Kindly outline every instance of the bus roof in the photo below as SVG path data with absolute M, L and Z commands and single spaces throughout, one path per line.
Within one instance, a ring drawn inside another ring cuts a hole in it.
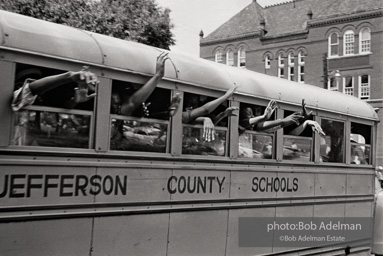
M 127 70 L 148 75 L 155 74 L 155 62 L 156 58 L 162 50 L 141 44 L 81 30 L 74 28 L 0 10 L 0 48 L 19 51 L 25 51 L 58 58 L 62 58 L 110 68 Z M 165 79 L 194 84 L 198 86 L 222 90 L 226 90 L 237 84 L 239 93 L 266 99 L 273 99 L 297 105 L 301 105 L 301 100 L 305 99 L 308 107 L 330 111 L 369 119 L 378 120 L 377 114 L 370 105 L 354 97 L 337 92 L 332 92 L 318 87 L 286 80 L 258 73 L 244 69 L 232 67 L 199 58 L 181 54 L 170 52 L 170 61 L 166 61 L 166 68 Z

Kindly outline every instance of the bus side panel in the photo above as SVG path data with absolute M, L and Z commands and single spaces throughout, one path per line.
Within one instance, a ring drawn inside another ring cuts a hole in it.
M 188 212 L 178 213 L 170 213 L 170 220 L 169 234 L 168 255 L 170 256 L 180 256 L 199 255 L 220 256 L 225 255 L 226 238 L 227 228 L 228 210 L 220 210 L 218 211 Z
M 238 225 L 240 217 L 266 217 L 270 218 L 271 217 L 275 217 L 276 207 L 271 207 L 269 208 L 264 208 L 242 209 L 237 209 L 229 210 L 229 214 L 228 233 L 227 242 L 226 255 L 237 255 L 235 256 L 247 255 L 245 256 L 272 253 L 272 246 L 264 247 L 239 247 L 239 234 Z M 257 230 L 254 230 L 256 235 Z
M 0 146 L 9 146 L 9 141 L 11 130 L 11 107 L 12 93 L 14 89 L 15 65 L 14 63 L 4 61 L 0 61 L 0 86 L 1 90 L 0 97 L 0 121 L 1 119 L 0 128 L 0 134 L 1 132 L 0 141 Z
M 374 176 L 372 175 L 356 175 L 348 174 L 347 177 L 347 193 L 348 195 L 361 194 L 365 194 L 363 195 L 369 194 L 373 194 L 374 190 L 373 192 Z
M 374 202 L 372 201 L 369 202 L 362 202 L 348 203 L 346 204 L 345 213 L 345 217 L 368 217 L 373 218 Z
M 345 204 L 341 203 L 335 203 L 331 204 L 318 204 L 314 205 L 314 217 L 344 217 L 345 213 Z
M 90 255 L 92 227 L 92 220 L 89 218 L 83 219 L 49 220 L 50 221 L 31 221 L 25 222 L 3 223 L 0 224 L 0 255 L 5 256 L 39 256 L 66 255 L 77 256 Z
M 160 255 L 166 255 L 167 245 L 169 218 L 168 212 L 163 214 L 138 215 L 111 217 L 95 218 L 94 223 L 93 250 L 92 256 L 101 256 L 108 255 L 112 256 L 129 255 L 141 256 Z
M 320 196 L 342 195 L 346 195 L 346 175 L 342 174 L 330 174 L 318 173 L 320 174 L 316 174 L 315 187 L 315 195 Z
M 165 201 L 170 200 L 170 196 L 167 190 L 167 182 L 172 173 L 172 169 L 143 169 L 139 168 L 135 169 L 131 168 L 98 168 L 96 173 L 102 177 L 106 177 L 108 175 L 119 177 L 120 185 L 115 184 L 115 193 L 111 196 L 100 193 L 95 199 L 96 203 L 105 202 L 132 202 Z

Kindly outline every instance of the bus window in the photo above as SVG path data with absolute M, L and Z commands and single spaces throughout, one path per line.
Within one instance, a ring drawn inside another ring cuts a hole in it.
M 283 130 L 284 135 L 283 142 L 283 160 L 291 160 L 307 162 L 312 161 L 313 143 L 313 133 L 312 129 L 310 125 L 307 125 L 303 122 L 313 121 L 312 114 L 308 119 L 303 121 L 300 125 L 304 125 L 301 131 L 296 135 L 291 135 L 294 130 L 301 128 L 294 124 L 286 127 Z M 284 110 L 284 117 L 286 117 L 294 113 L 294 112 Z
M 363 164 L 371 164 L 370 160 L 371 154 L 371 131 L 372 127 L 370 126 L 351 122 L 351 137 L 350 135 L 351 142 L 351 161 L 350 159 L 351 164 L 358 164 L 356 165 Z
M 144 103 L 129 116 L 122 115 L 121 110 L 122 102 L 126 101 L 134 92 L 143 85 L 138 84 L 114 80 L 112 84 L 111 113 L 112 118 L 111 123 L 112 128 L 111 132 L 110 145 L 110 150 L 157 152 L 164 153 L 168 152 L 168 145 L 167 136 L 169 125 L 169 114 L 167 111 L 170 105 L 171 91 L 167 89 L 156 88 L 145 103 Z
M 74 93 L 77 83 L 71 82 L 59 86 L 42 94 L 39 94 L 32 104 L 24 107 L 14 112 L 14 122 L 13 133 L 10 144 L 18 146 L 34 146 L 57 147 L 84 148 L 88 148 L 92 147 L 90 138 L 93 114 L 94 102 L 93 97 L 81 103 L 75 104 L 73 100 L 75 95 Z M 52 69 L 22 64 L 17 64 L 15 82 L 15 91 L 27 84 L 35 80 L 42 78 L 65 73 L 66 71 Z
M 320 161 L 327 162 L 344 163 L 344 123 L 342 122 L 325 119 L 322 119 L 321 124 L 323 130 L 326 136 L 319 138 L 321 139 L 320 146 Z
M 201 155 L 207 155 L 226 156 L 226 144 L 228 121 L 227 115 L 221 120 L 218 116 L 228 110 L 228 102 L 225 101 L 217 107 L 210 113 L 206 114 L 206 116 L 195 117 L 191 117 L 192 111 L 204 106 L 207 102 L 212 102 L 215 98 L 189 93 L 184 93 L 184 101 L 182 117 L 183 121 L 183 131 L 182 154 Z M 211 136 L 205 136 L 204 129 L 205 122 L 209 123 L 210 127 L 214 127 Z
M 243 158 L 273 159 L 273 147 L 274 133 L 258 132 L 254 130 L 254 125 L 249 124 L 249 119 L 255 117 L 262 115 L 265 111 L 265 107 L 263 106 L 240 103 L 239 126 L 239 148 L 238 157 Z M 269 120 L 275 120 L 275 114 L 273 114 Z

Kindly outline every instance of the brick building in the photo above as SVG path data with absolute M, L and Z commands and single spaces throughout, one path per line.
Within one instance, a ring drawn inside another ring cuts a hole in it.
M 375 108 L 380 109 L 379 116 L 383 122 L 383 0 L 296 0 L 292 1 L 263 8 L 255 0 L 249 5 L 205 38 L 201 34 L 200 47 L 200 57 L 213 61 L 279 77 L 298 82 L 305 83 L 355 96 L 368 102 Z M 377 165 L 383 165 L 383 124 L 380 124 L 378 133 L 377 160 Z

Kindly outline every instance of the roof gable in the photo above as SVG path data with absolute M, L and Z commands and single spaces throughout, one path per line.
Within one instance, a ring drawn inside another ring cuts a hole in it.
M 202 40 L 207 41 L 225 39 L 235 37 L 239 35 L 251 34 L 259 31 L 260 21 L 262 17 L 262 8 L 257 2 L 253 2 L 250 4 L 237 14 L 229 20 L 219 27 L 205 38 Z
M 265 30 L 268 32 L 264 36 L 271 37 L 305 31 L 309 18 L 307 14 L 310 9 L 313 15 L 312 20 L 323 19 L 350 14 L 368 11 L 382 9 L 383 7 L 383 0 L 295 0 L 295 1 L 283 3 L 262 8 L 255 2 L 253 2 L 201 41 L 202 42 L 220 40 L 239 37 L 248 34 L 255 33 L 260 31 L 260 22 L 263 16 L 266 22 Z
M 383 1 L 381 0 L 346 0 L 348 1 L 342 0 L 333 0 L 331 4 L 327 6 L 327 8 L 322 10 L 322 12 L 318 14 L 316 18 L 321 19 L 328 17 L 338 16 L 362 12 L 381 9 L 383 8 Z

